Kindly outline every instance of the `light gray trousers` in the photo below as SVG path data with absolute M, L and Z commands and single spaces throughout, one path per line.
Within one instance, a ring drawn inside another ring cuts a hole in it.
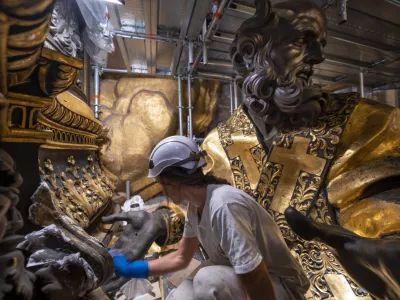
M 227 266 L 208 266 L 200 269 L 194 277 L 193 279 L 185 279 L 176 289 L 172 290 L 166 300 L 244 300 L 248 299 L 245 291 L 239 279 L 232 268 Z M 271 277 L 272 279 L 277 299 L 282 300 L 300 300 L 292 297 L 282 282 L 279 277 Z

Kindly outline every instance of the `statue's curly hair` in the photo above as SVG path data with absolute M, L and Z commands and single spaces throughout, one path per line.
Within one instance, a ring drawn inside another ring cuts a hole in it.
M 236 34 L 235 38 L 230 47 L 230 55 L 233 66 L 237 76 L 237 83 L 246 96 L 244 103 L 252 114 L 263 118 L 263 121 L 268 124 L 275 124 L 287 120 L 295 126 L 299 126 L 308 124 L 319 116 L 322 110 L 322 106 L 326 101 L 324 97 L 312 98 L 303 97 L 303 85 L 296 85 L 296 74 L 303 71 L 307 68 L 312 68 L 302 62 L 292 68 L 284 78 L 277 76 L 271 56 L 271 50 L 275 43 L 279 41 L 279 34 L 277 26 L 280 19 L 279 15 L 271 11 L 271 6 L 269 1 L 265 0 L 255 0 L 256 12 L 254 16 L 243 22 Z

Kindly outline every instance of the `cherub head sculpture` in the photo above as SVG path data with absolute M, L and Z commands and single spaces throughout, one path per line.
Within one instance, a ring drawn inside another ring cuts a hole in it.
M 326 44 L 327 32 L 326 18 L 320 8 L 310 0 L 290 0 L 282 1 L 272 7 L 269 0 L 255 0 L 256 12 L 254 16 L 243 23 L 237 32 L 235 39 L 231 46 L 230 54 L 234 68 L 240 78 L 238 82 L 246 96 L 245 104 L 252 114 L 263 118 L 264 122 L 268 124 L 276 124 L 287 121 L 296 126 L 306 125 L 316 119 L 321 112 L 321 108 L 325 101 L 321 94 L 313 91 L 310 78 L 313 73 L 313 66 L 324 61 L 324 55 L 323 51 Z

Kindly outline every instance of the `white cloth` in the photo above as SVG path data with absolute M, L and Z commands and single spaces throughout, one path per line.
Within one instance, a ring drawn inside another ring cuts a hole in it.
M 146 295 L 152 293 L 153 289 L 153 287 L 149 280 L 145 279 L 138 279 L 134 278 L 121 287 L 121 291 L 125 296 L 127 300 L 135 300 L 140 298 L 144 295 Z
M 253 270 L 264 260 L 271 277 L 281 278 L 291 290 L 297 294 L 303 294 L 308 290 L 309 282 L 300 265 L 288 249 L 279 228 L 267 211 L 246 193 L 228 185 L 208 185 L 206 203 L 200 220 L 196 207 L 189 203 L 183 236 L 187 238 L 197 237 L 206 251 L 213 265 L 231 266 L 236 274 L 246 274 Z
M 179 287 L 171 291 L 166 300 L 244 300 L 248 299 L 245 290 L 236 274 L 231 267 L 223 266 L 205 266 L 199 270 L 193 279 L 185 279 L 179 286 Z M 271 277 L 277 299 L 280 300 L 298 300 L 305 299 L 305 297 L 300 295 L 300 297 L 295 296 L 290 293 L 287 288 L 282 282 L 279 277 Z
M 246 293 L 238 278 L 231 267 L 223 266 L 209 266 L 200 269 L 194 277 L 194 279 L 186 279 L 180 284 L 178 288 L 171 291 L 166 300 L 246 300 L 247 298 Z

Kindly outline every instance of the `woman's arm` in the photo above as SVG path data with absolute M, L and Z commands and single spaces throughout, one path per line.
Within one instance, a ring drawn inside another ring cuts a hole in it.
M 183 269 L 188 266 L 193 256 L 196 251 L 198 245 L 198 241 L 197 236 L 193 238 L 182 238 L 178 250 L 165 256 L 158 259 L 149 261 L 149 276 L 158 276 L 163 275 L 167 273 L 177 271 Z
M 247 293 L 251 300 L 277 300 L 271 279 L 268 270 L 263 260 L 257 268 L 250 272 L 245 274 L 238 275 Z

